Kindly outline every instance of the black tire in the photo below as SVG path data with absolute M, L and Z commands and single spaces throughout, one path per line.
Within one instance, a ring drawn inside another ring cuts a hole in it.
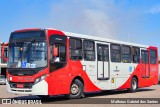
M 137 91 L 138 89 L 138 81 L 134 76 L 131 81 L 130 86 L 129 92 L 133 93 Z
M 71 83 L 70 90 L 70 94 L 65 96 L 68 98 L 69 99 L 78 99 L 82 97 L 85 97 L 84 92 L 84 87 L 81 81 L 77 79 L 75 80 Z

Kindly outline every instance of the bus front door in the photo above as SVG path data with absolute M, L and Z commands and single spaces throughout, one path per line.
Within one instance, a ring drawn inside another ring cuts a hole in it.
M 109 79 L 109 46 L 108 45 L 98 44 L 97 45 L 97 79 L 100 80 L 105 80 Z

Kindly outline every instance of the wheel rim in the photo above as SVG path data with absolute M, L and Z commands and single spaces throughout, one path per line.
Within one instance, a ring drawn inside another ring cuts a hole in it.
M 138 82 L 134 81 L 133 80 L 132 85 L 133 90 L 136 90 L 137 88 L 137 83 Z
M 71 94 L 75 95 L 76 94 L 79 92 L 79 86 L 76 84 L 72 84 L 71 89 Z

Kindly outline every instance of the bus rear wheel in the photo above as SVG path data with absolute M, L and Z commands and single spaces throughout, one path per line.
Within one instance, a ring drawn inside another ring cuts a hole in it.
M 131 92 L 132 93 L 137 91 L 138 89 L 138 81 L 134 76 L 131 81 L 130 86 L 129 92 Z
M 70 94 L 66 96 L 68 97 L 66 98 L 72 99 L 76 99 L 80 98 L 84 96 L 84 87 L 81 81 L 77 79 L 73 81 L 70 87 Z

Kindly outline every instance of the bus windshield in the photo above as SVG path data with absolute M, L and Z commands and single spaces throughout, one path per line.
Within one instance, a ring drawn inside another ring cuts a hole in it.
M 8 68 L 36 68 L 45 67 L 47 64 L 47 49 L 46 42 L 18 42 L 14 43 L 10 43 L 9 46 L 9 55 Z

